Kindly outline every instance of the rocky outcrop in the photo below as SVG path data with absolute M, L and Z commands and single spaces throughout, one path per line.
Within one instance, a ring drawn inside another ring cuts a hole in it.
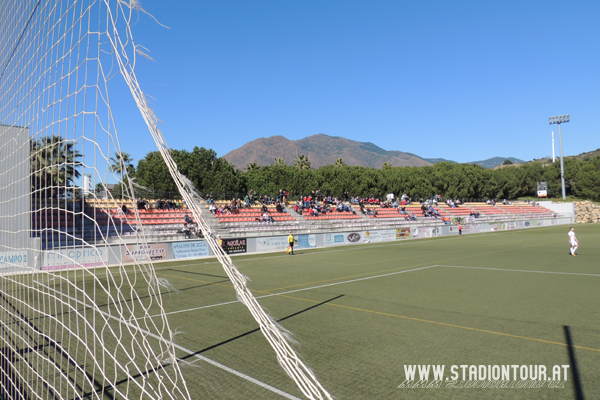
M 595 204 L 590 201 L 583 201 L 581 202 L 575 202 L 575 215 L 577 223 L 589 223 L 587 222 L 600 223 L 600 206 Z

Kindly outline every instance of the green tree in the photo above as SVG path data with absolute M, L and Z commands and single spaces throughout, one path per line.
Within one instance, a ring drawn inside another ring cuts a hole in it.
M 253 162 L 251 163 L 249 163 L 245 169 L 246 172 L 253 171 L 261 168 L 257 163 Z
M 344 162 L 342 158 L 338 158 L 333 165 L 334 165 L 334 167 L 338 168 L 347 166 L 345 162 Z
M 515 164 L 509 159 L 506 159 L 502 164 L 503 165 L 511 165 Z
M 392 168 L 392 167 L 391 163 L 387 162 L 384 162 L 382 165 L 382 169 L 384 169 L 384 170 Z
M 274 165 L 279 166 L 285 166 L 287 165 L 284 159 L 285 158 L 275 158 L 275 160 Z
M 302 155 L 298 155 L 295 161 L 294 166 L 300 169 L 301 170 L 310 170 L 311 168 L 311 163 L 308 157 L 309 156 Z

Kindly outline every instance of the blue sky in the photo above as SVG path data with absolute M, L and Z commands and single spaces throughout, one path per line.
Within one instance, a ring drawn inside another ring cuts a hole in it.
M 557 125 L 548 125 L 548 116 L 571 113 L 571 122 L 563 125 L 563 144 L 565 156 L 600 148 L 600 133 L 597 119 L 600 114 L 600 23 L 600 2 L 596 1 L 300 1 L 171 1 L 145 0 L 140 4 L 169 30 L 142 13 L 133 27 L 135 41 L 147 48 L 154 61 L 139 59 L 136 71 L 143 90 L 153 98 L 152 106 L 163 123 L 162 130 L 171 149 L 192 149 L 195 145 L 214 149 L 220 157 L 249 141 L 278 134 L 294 140 L 320 133 L 373 143 L 385 149 L 411 152 L 423 157 L 439 157 L 462 162 L 511 156 L 527 160 L 551 155 L 551 131 L 557 132 Z M 132 154 L 136 162 L 155 147 L 130 97 L 120 95 L 112 104 L 123 150 Z

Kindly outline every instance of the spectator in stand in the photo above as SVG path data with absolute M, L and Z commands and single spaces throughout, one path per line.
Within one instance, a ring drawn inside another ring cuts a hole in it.
M 142 198 L 138 198 L 137 202 L 137 206 L 138 210 L 145 210 L 145 203 Z
M 423 217 L 427 217 L 431 215 L 429 213 L 427 207 L 424 202 L 421 206 L 422 215 Z
M 217 208 L 214 203 L 211 203 L 209 206 L 209 211 L 214 215 L 216 212 Z
M 429 205 L 428 211 L 429 211 L 430 216 L 434 216 L 436 218 L 441 216 L 438 211 L 435 210 L 432 205 Z
M 275 222 L 273 218 L 269 214 L 265 212 L 262 216 L 262 220 L 263 222 L 267 222 L 274 223 Z
M 408 212 L 406 210 L 406 206 L 405 208 L 404 206 L 399 209 L 399 214 L 406 215 L 408 215 Z
M 284 208 L 282 206 L 280 202 L 277 202 L 275 207 L 278 213 L 282 213 L 284 212 Z
M 126 215 L 130 212 L 129 211 L 125 203 L 124 202 L 121 206 L 121 212 L 125 215 Z

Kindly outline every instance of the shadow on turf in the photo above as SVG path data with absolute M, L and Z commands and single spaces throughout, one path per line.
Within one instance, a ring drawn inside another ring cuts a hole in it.
M 231 342 L 251 334 L 260 331 L 260 327 L 234 337 L 221 342 L 198 351 L 191 354 L 187 356 L 182 358 L 184 360 L 192 357 L 220 346 Z M 320 306 L 335 300 L 344 296 L 345 295 L 340 295 L 324 301 L 302 310 L 280 319 L 276 320 L 278 323 L 303 313 Z
M 570 330 L 569 326 L 563 326 L 563 329 L 565 337 L 571 370 L 572 375 L 573 379 L 574 397 L 577 400 L 584 400 L 583 390 L 581 384 L 577 363 L 571 337 Z
M 225 344 L 236 340 L 261 330 L 257 328 L 232 338 L 208 347 L 206 348 L 190 354 L 180 359 L 185 360 L 212 349 Z M 297 312 L 280 319 L 276 320 L 276 322 L 280 322 L 288 319 L 320 306 L 335 300 L 344 296 L 345 295 L 339 295 Z M 134 380 L 139 378 L 150 373 L 167 367 L 172 364 L 168 363 L 146 371 L 143 373 L 133 376 L 130 378 L 115 383 L 115 386 L 117 386 L 125 383 L 129 380 Z
M 226 276 L 216 275 L 203 273 L 197 272 L 188 271 L 177 269 L 170 269 L 166 271 L 171 271 L 179 273 L 183 273 L 190 274 L 206 276 L 211 277 L 221 278 L 226 279 L 230 279 Z

